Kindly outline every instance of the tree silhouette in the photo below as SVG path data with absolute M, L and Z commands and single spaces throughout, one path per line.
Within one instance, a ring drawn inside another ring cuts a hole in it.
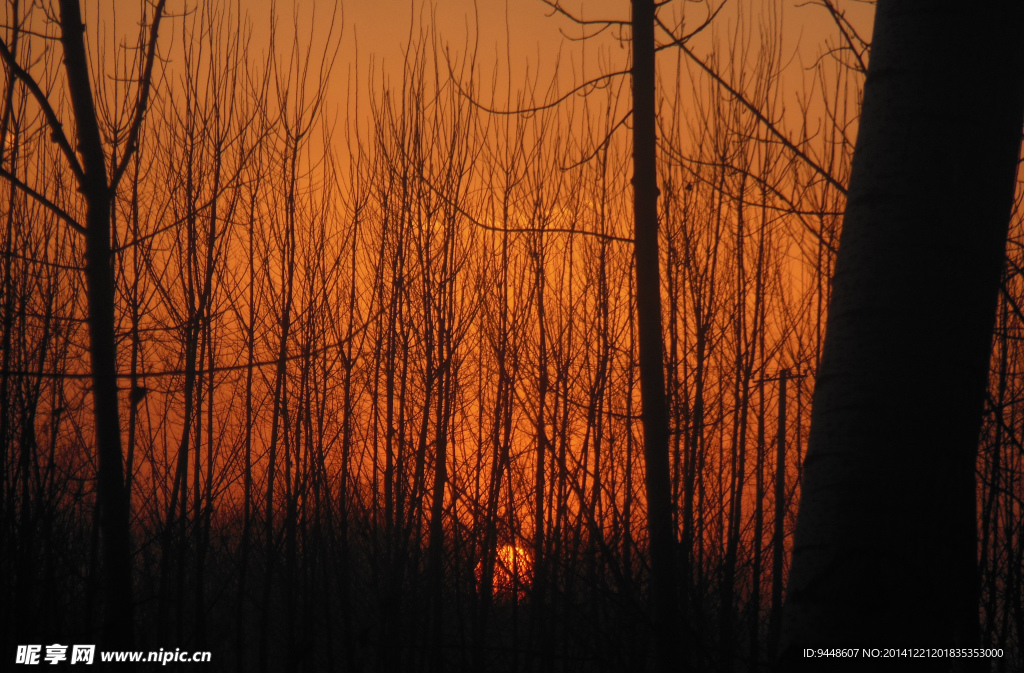
M 674 669 L 677 632 L 674 549 L 676 536 L 673 526 L 669 457 L 669 426 L 664 374 L 660 259 L 658 236 L 658 194 L 656 142 L 655 83 L 655 0 L 633 0 L 631 20 L 632 37 L 633 153 L 633 187 L 634 247 L 637 298 L 638 343 L 648 528 L 651 560 L 651 600 L 655 631 L 655 645 L 660 668 L 665 673 Z
M 807 437 L 869 48 L 853 0 L 818 0 L 783 17 L 788 1 L 618 2 L 619 18 L 578 15 L 550 0 L 535 20 L 569 23 L 558 73 L 534 60 L 518 83 L 515 39 L 496 67 L 438 11 L 415 12 L 400 62 L 345 60 L 356 33 L 301 2 L 266 19 L 219 0 L 172 2 L 155 41 L 159 0 L 139 1 L 139 26 L 112 19 L 107 4 L 0 0 L 0 327 L 0 651 L 25 643 L 84 642 L 212 652 L 217 669 L 274 670 L 560 672 L 685 670 L 765 671 L 783 639 L 782 611 Z M 989 110 L 938 92 L 947 72 L 989 68 L 983 49 L 960 63 L 939 41 L 921 38 L 933 51 L 914 52 L 940 87 L 914 89 L 911 102 L 868 105 L 905 126 L 892 143 L 865 127 L 867 177 L 852 208 L 849 252 L 883 241 L 883 251 L 843 263 L 836 287 L 838 329 L 930 329 L 941 343 L 889 334 L 855 364 L 858 374 L 884 363 L 888 414 L 855 421 L 888 442 L 862 466 L 869 478 L 890 467 L 886 505 L 842 506 L 870 548 L 853 569 L 887 569 L 897 544 L 893 514 L 946 517 L 918 536 L 960 540 L 941 563 L 968 566 L 972 513 L 980 525 L 981 602 L 959 586 L 960 614 L 980 604 L 984 647 L 1004 648 L 1003 668 L 1019 670 L 1024 618 L 1021 427 L 1024 422 L 1024 206 L 1017 202 L 1007 251 L 977 468 L 978 508 L 970 508 L 971 453 L 960 452 L 958 474 L 931 460 L 950 445 L 968 348 L 952 345 L 975 315 L 962 257 L 984 257 L 974 222 L 995 217 L 982 207 L 960 236 L 951 222 L 998 191 L 1005 197 L 1012 160 L 998 170 L 983 156 L 999 94 L 976 81 L 966 96 Z M 787 64 L 788 32 L 806 16 L 834 21 L 810 70 Z M 850 278 L 869 279 L 895 318 L 876 319 L 851 303 Z M 823 397 L 834 400 L 852 352 L 830 333 Z M 908 154 L 929 132 L 937 138 L 921 175 L 890 160 L 892 149 Z M 823 501 L 821 429 L 808 475 L 809 507 Z M 897 224 L 873 229 L 864 213 L 882 208 Z M 902 443 L 883 435 L 898 421 L 915 424 Z M 893 197 L 906 174 L 920 206 Z M 918 552 L 902 550 L 903 560 L 936 575 Z M 991 16 L 964 23 L 971 42 Z
M 85 238 L 85 277 L 88 308 L 87 315 L 96 454 L 98 458 L 97 504 L 103 541 L 103 584 L 105 592 L 104 639 L 108 644 L 130 648 L 133 640 L 131 556 L 129 522 L 129 493 L 125 486 L 116 366 L 115 289 L 111 256 L 111 199 L 137 148 L 138 138 L 148 103 L 157 37 L 165 0 L 156 3 L 138 76 L 136 95 L 123 151 L 108 171 L 108 159 L 100 129 L 84 40 L 84 27 L 78 0 L 59 0 L 59 28 L 69 98 L 71 102 L 77 137 L 77 153 L 72 150 L 51 102 L 31 75 L 19 64 L 5 43 L 0 42 L 0 52 L 10 73 L 22 81 L 32 93 L 45 116 L 53 141 L 62 151 L 85 202 L 85 225 L 78 222 L 40 195 L 32 194 Z
M 800 658 L 799 647 L 878 643 L 925 647 L 934 642 L 969 648 L 978 642 L 975 462 L 995 306 L 1011 208 L 1024 108 L 1024 9 L 1016 2 L 994 2 L 966 15 L 956 3 L 882 0 L 878 3 L 861 119 L 833 285 L 823 354 L 814 395 L 811 427 L 784 619 L 785 658 Z M 948 48 L 954 35 L 959 48 Z

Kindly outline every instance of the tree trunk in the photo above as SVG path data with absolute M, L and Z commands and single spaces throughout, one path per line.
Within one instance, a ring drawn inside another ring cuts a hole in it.
M 93 408 L 98 455 L 97 505 L 100 511 L 100 524 L 102 535 L 103 583 L 106 606 L 103 629 L 105 646 L 129 650 L 133 642 L 131 556 L 129 533 L 129 498 L 124 486 L 116 372 L 115 314 L 114 278 L 111 265 L 110 202 L 111 197 L 106 170 L 106 162 L 92 93 L 78 0 L 60 0 L 61 41 L 64 49 L 64 62 L 84 173 L 80 188 L 86 202 L 85 271 L 87 293 Z
M 997 293 L 1011 207 L 1024 108 L 1024 4 L 1007 1 L 987 3 L 966 13 L 958 3 L 929 0 L 878 1 L 871 56 L 821 365 L 814 395 L 811 430 L 784 622 L 784 658 L 800 658 L 803 647 L 884 643 L 888 646 L 971 647 L 978 639 L 975 461 Z
M 772 587 L 770 620 L 768 642 L 769 658 L 774 658 L 777 653 L 781 624 L 783 575 L 785 546 L 785 524 L 786 504 L 785 499 L 786 477 L 786 403 L 788 370 L 782 369 L 779 374 L 778 393 L 778 415 L 775 468 L 774 513 L 772 544 Z
M 674 670 L 675 579 L 674 574 L 671 488 L 668 454 L 668 416 L 666 404 L 660 288 L 660 268 L 657 211 L 658 193 L 656 163 L 654 0 L 632 0 L 633 177 L 638 338 L 648 527 L 651 562 L 651 582 L 650 591 L 656 653 L 659 669 L 665 671 Z

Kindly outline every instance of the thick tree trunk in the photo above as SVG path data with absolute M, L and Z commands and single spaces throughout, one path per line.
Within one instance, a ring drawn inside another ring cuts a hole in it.
M 975 461 L 997 293 L 1011 207 L 1024 109 L 1024 4 L 1013 1 L 989 2 L 966 11 L 960 3 L 930 0 L 878 1 L 872 50 L 821 365 L 818 374 L 784 625 L 784 657 L 800 657 L 800 647 L 884 646 L 969 647 L 978 640 Z
M 110 213 L 110 193 L 106 170 L 106 162 L 92 94 L 83 36 L 84 31 L 78 0 L 60 0 L 61 39 L 69 92 L 75 118 L 79 152 L 82 158 L 84 175 L 80 188 L 86 201 L 85 274 L 87 291 L 93 406 L 99 465 L 97 495 L 102 535 L 103 577 L 106 605 L 103 628 L 105 644 L 109 647 L 130 648 L 133 642 L 131 562 L 128 497 L 123 476 L 122 454 L 116 372 L 115 314 L 114 280 L 111 264 Z

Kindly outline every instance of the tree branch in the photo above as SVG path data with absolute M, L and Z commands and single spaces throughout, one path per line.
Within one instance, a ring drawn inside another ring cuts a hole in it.
M 828 183 L 843 194 L 847 195 L 847 189 L 834 177 L 810 156 L 798 147 L 770 120 L 742 94 L 731 85 L 685 45 L 685 38 L 676 38 L 672 42 L 659 46 L 659 50 L 674 46 L 680 49 L 721 87 L 727 91 L 731 96 L 745 108 L 778 139 L 780 143 L 817 173 Z M 656 19 L 661 27 L 668 33 L 672 34 L 669 28 L 660 20 Z
M 134 118 L 130 127 L 125 153 L 120 163 L 114 170 L 110 183 L 110 192 L 114 192 L 124 174 L 130 159 L 137 148 L 138 137 L 147 106 L 151 86 L 152 72 L 155 59 L 157 39 L 159 26 L 162 19 L 166 0 L 159 0 L 155 9 L 155 15 L 150 29 L 145 66 L 139 80 L 139 94 L 135 107 Z
M 14 186 L 32 198 L 50 211 L 67 224 L 79 234 L 84 234 L 86 230 L 79 222 L 68 213 L 41 194 L 20 180 L 10 172 L 0 167 L 0 176 L 7 180 Z
M 510 110 L 501 110 L 494 108 L 490 108 L 478 102 L 468 93 L 463 90 L 460 83 L 452 76 L 451 79 L 460 94 L 468 100 L 475 107 L 491 114 L 502 115 L 526 115 L 554 108 L 572 96 L 589 87 L 593 89 L 603 88 L 598 85 L 619 76 L 628 75 L 631 70 L 621 70 L 595 77 L 575 87 L 552 102 L 535 107 Z
M 65 156 L 75 177 L 80 181 L 84 178 L 84 172 L 63 130 L 63 126 L 56 115 L 46 96 L 32 76 L 19 65 L 8 48 L 6 42 L 0 37 L 0 55 L 12 73 L 17 79 L 21 80 L 40 106 L 51 129 L 51 137 L 61 150 Z

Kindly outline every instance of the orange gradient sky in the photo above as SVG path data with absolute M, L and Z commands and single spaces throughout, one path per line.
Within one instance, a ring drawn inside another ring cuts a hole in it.
M 326 0 L 291 2 L 285 0 L 241 0 L 213 4 L 244 18 L 253 31 L 247 55 L 251 61 L 260 61 L 268 46 L 272 13 L 277 14 L 278 48 L 291 46 L 297 25 L 299 46 L 312 46 L 314 55 L 323 48 L 333 27 L 335 39 L 341 33 L 327 104 L 342 116 L 351 83 L 357 75 L 363 92 L 371 80 L 380 90 L 381 79 L 399 76 L 408 39 L 434 25 L 437 44 L 459 62 L 472 52 L 486 90 L 495 82 L 497 105 L 511 87 L 513 97 L 527 77 L 536 78 L 544 92 L 557 74 L 557 89 L 563 92 L 587 78 L 628 66 L 628 31 L 612 28 L 589 40 L 569 39 L 596 32 L 593 27 L 581 28 L 540 0 Z M 817 58 L 841 43 L 830 14 L 817 2 L 788 0 L 780 16 L 787 91 L 795 91 Z M 676 26 L 681 19 L 691 29 L 724 4 L 712 27 L 691 43 L 697 53 L 707 57 L 713 39 L 723 40 L 732 35 L 739 16 L 744 14 L 748 41 L 756 46 L 758 28 L 764 20 L 764 5 L 756 0 L 712 0 L 705 2 L 674 0 L 659 9 L 662 20 Z M 108 53 L 120 45 L 134 45 L 141 3 L 136 0 L 85 0 L 84 9 L 88 39 Z M 173 72 L 180 60 L 173 45 L 180 42 L 183 18 L 200 4 L 197 0 L 168 0 L 168 17 L 161 30 L 161 51 L 167 68 Z M 567 0 L 562 7 L 586 20 L 629 20 L 629 0 Z M 870 38 L 873 3 L 862 0 L 837 0 L 836 4 L 866 40 Z M 666 50 L 658 57 L 663 66 L 675 62 L 677 50 Z M 102 31 L 91 30 L 89 24 L 100 23 Z

